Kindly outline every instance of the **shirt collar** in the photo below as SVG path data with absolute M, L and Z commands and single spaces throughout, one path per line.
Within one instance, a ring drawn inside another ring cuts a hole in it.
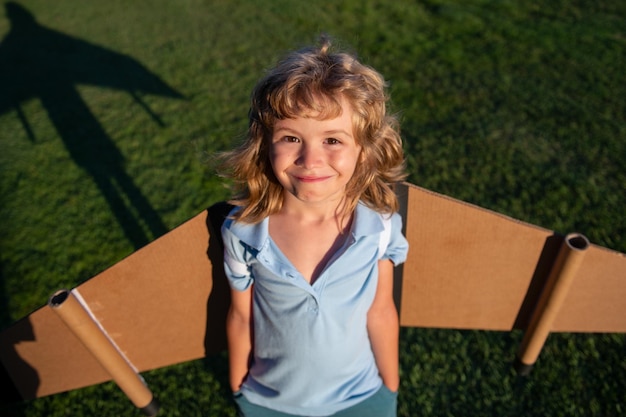
M 362 203 L 359 203 L 356 208 L 355 215 L 351 229 L 351 233 L 355 240 L 365 236 L 376 234 L 382 232 L 384 228 L 381 215 L 375 211 L 369 208 Z M 267 217 L 260 222 L 255 224 L 249 224 L 237 222 L 233 222 L 230 228 L 231 232 L 240 240 L 252 247 L 259 250 L 263 248 L 269 237 L 269 218 Z

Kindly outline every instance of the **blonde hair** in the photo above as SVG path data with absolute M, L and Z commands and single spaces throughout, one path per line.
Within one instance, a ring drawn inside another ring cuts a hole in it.
M 344 204 L 345 213 L 352 213 L 359 201 L 380 213 L 390 213 L 398 210 L 398 201 L 393 189 L 393 184 L 405 178 L 405 165 L 397 118 L 386 113 L 387 94 L 385 81 L 382 76 L 372 68 L 361 63 L 353 56 L 347 53 L 330 53 L 330 39 L 323 38 L 320 47 L 311 47 L 290 53 L 261 79 L 252 92 L 248 131 L 244 143 L 234 150 L 223 155 L 224 166 L 234 181 L 235 194 L 230 203 L 243 208 L 234 216 L 239 222 L 256 223 L 281 209 L 283 201 L 283 189 L 275 177 L 269 160 L 270 140 L 276 120 L 314 114 L 319 119 L 335 118 L 341 114 L 340 98 L 344 97 L 353 109 L 353 129 L 357 144 L 361 146 L 361 160 L 347 186 Z

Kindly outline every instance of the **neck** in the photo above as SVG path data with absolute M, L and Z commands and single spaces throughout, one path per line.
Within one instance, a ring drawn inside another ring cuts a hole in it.
M 331 221 L 335 222 L 341 234 L 349 226 L 351 219 L 351 213 L 347 210 L 345 198 L 338 201 L 319 203 L 313 203 L 303 202 L 294 198 L 286 197 L 280 210 L 277 214 L 281 216 L 288 216 L 297 222 L 307 224 L 322 224 Z

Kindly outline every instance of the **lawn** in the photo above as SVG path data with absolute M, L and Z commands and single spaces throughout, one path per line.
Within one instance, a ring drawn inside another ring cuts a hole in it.
M 561 233 L 582 232 L 594 243 L 626 253 L 626 76 L 626 3 L 611 1 L 341 1 L 335 2 L 176 0 L 83 2 L 31 0 L 4 4 L 0 24 L 0 329 L 38 308 L 59 288 L 72 288 L 229 194 L 214 169 L 212 155 L 237 143 L 245 129 L 249 94 L 257 78 L 287 50 L 314 42 L 320 32 L 330 32 L 340 46 L 356 51 L 363 61 L 380 70 L 389 82 L 393 111 L 400 114 L 410 182 Z M 530 377 L 518 377 L 510 367 L 522 334 L 420 328 L 401 330 L 402 383 L 398 416 L 626 416 L 626 336 L 622 334 L 551 334 Z M 232 416 L 225 353 L 142 374 L 162 404 L 162 416 Z M 0 416 L 111 416 L 140 415 L 113 382 L 23 403 L 0 405 Z

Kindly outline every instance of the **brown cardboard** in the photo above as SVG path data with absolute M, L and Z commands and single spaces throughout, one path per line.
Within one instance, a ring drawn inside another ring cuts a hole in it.
M 402 326 L 498 330 L 511 330 L 516 319 L 546 240 L 551 236 L 552 232 L 519 222 L 486 210 L 410 185 L 405 185 L 398 190 L 399 194 L 406 193 L 407 208 L 404 216 L 406 233 L 410 248 L 408 260 L 402 267 L 403 271 L 402 293 L 400 317 Z
M 395 271 L 396 286 L 394 294 L 398 302 L 402 326 L 496 330 L 527 329 L 543 292 L 563 241 L 562 237 L 550 231 L 408 184 L 401 184 L 397 191 L 402 202 L 405 233 L 411 246 L 407 262 Z M 140 372 L 203 357 L 225 347 L 225 316 L 229 301 L 229 290 L 224 275 L 218 230 L 229 206 L 218 203 L 120 262 L 77 287 L 85 303 L 98 322 L 136 370 Z M 23 399 L 30 399 L 100 383 L 112 378 L 90 352 L 49 307 L 42 307 L 0 333 L 0 359 Z M 626 332 L 626 257 L 619 253 L 590 244 L 551 322 L 548 331 L 589 332 Z
M 402 184 L 397 192 L 404 204 L 402 209 L 405 222 L 405 233 L 410 245 L 409 260 L 402 266 L 401 279 L 400 317 L 402 326 L 494 330 L 526 329 L 556 257 L 563 238 L 548 230 L 457 200 L 408 184 Z M 551 331 L 585 332 L 626 332 L 626 257 L 621 253 L 591 245 L 585 252 L 585 257 L 554 320 Z
M 560 311 L 553 324 L 552 332 L 598 332 L 603 333 L 618 332 L 622 333 L 626 331 L 626 255 L 595 245 L 591 245 L 587 250 L 583 261 L 565 299 Z

